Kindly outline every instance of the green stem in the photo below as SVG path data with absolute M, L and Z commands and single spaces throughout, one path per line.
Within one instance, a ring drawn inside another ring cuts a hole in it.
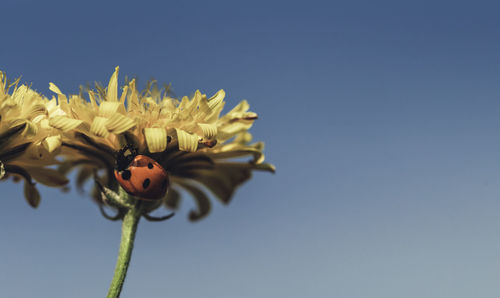
M 129 265 L 133 248 L 136 230 L 141 216 L 140 206 L 132 206 L 123 218 L 121 239 L 118 257 L 113 278 L 107 296 L 109 298 L 118 298 L 122 289 L 127 272 L 128 266 Z

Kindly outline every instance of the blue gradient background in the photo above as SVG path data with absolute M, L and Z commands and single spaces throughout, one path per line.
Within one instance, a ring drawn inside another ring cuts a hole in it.
M 122 297 L 396 297 L 498 297 L 500 293 L 500 132 L 500 23 L 498 2 L 429 1 L 241 2 L 77 2 L 7 1 L 2 2 L 0 49 L 0 68 L 13 78 L 23 74 L 23 81 L 49 96 L 48 84 L 51 80 L 67 93 L 76 93 L 80 84 L 96 81 L 107 82 L 116 65 L 121 66 L 120 79 L 135 74 L 143 83 L 150 78 L 172 84 L 177 95 L 192 94 L 197 88 L 210 95 L 224 87 L 228 108 L 247 98 L 259 118 L 252 129 L 255 139 L 266 141 L 266 159 L 277 166 L 277 174 L 258 173 L 238 191 L 228 208 L 215 201 L 211 216 L 193 225 L 186 218 L 193 200 L 184 199 L 181 212 L 171 221 L 162 223 L 141 222 L 131 265 Z M 73 191 L 68 195 L 42 187 L 42 203 L 37 210 L 30 209 L 22 197 L 22 186 L 3 182 L 0 215 L 0 297 L 104 297 L 114 269 L 120 234 L 120 223 L 106 221 L 88 198 Z

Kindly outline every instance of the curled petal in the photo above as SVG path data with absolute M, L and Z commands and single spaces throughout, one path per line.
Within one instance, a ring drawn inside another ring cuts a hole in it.
M 197 150 L 198 142 L 198 138 L 195 134 L 191 134 L 181 129 L 176 128 L 177 135 L 179 146 L 179 150 L 184 151 L 194 152 Z
M 151 153 L 160 152 L 164 151 L 166 149 L 167 145 L 167 133 L 165 129 L 163 128 L 145 128 L 144 131 L 145 138 L 148 148 Z
M 74 129 L 84 122 L 82 120 L 74 119 L 64 116 L 54 116 L 49 119 L 49 124 L 53 127 L 59 129 L 60 129 L 65 132 Z
M 46 137 L 42 143 L 43 147 L 50 153 L 54 152 L 55 150 L 59 149 L 62 143 L 62 140 L 60 135 L 55 135 L 57 136 Z
M 26 138 L 31 138 L 36 136 L 38 132 L 38 126 L 33 123 L 32 121 L 28 120 L 26 120 L 26 128 L 24 131 L 23 136 L 28 137 Z
M 215 124 L 211 124 L 199 123 L 198 126 L 202 129 L 204 138 L 209 139 L 210 139 L 216 136 L 217 134 L 217 127 Z
M 97 136 L 102 137 L 107 137 L 109 133 L 107 129 L 106 128 L 106 124 L 108 120 L 107 118 L 98 116 L 94 118 L 90 128 L 90 132 Z
M 115 134 L 120 134 L 130 129 L 136 125 L 134 120 L 121 114 L 117 113 L 115 114 L 109 118 L 106 124 L 106 128 L 111 132 Z

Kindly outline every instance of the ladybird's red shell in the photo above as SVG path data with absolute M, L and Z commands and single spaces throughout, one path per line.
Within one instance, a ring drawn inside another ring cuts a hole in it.
M 144 155 L 137 155 L 125 170 L 121 171 L 114 170 L 115 177 L 123 189 L 128 193 L 143 199 L 153 200 L 160 199 L 164 196 L 168 188 L 169 182 L 168 175 L 164 168 L 152 158 Z

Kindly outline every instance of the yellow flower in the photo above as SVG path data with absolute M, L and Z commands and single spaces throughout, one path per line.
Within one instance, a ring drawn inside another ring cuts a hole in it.
M 49 186 L 62 186 L 68 182 L 57 170 L 46 167 L 60 163 L 55 159 L 57 152 L 57 141 L 59 137 L 51 134 L 52 129 L 44 121 L 49 115 L 48 107 L 52 102 L 25 85 L 19 85 L 19 79 L 10 84 L 4 72 L 0 72 L 0 172 L 0 178 L 6 178 L 12 174 L 16 180 L 22 176 L 25 180 L 24 192 L 27 200 L 31 206 L 37 207 L 40 201 L 40 196 L 32 179 Z
M 225 115 L 220 117 L 224 104 L 225 91 L 221 90 L 210 98 L 198 91 L 190 98 L 185 96 L 180 100 L 171 97 L 169 93 L 158 89 L 157 84 L 150 84 L 146 90 L 139 92 L 133 79 L 122 88 L 121 95 L 118 91 L 118 66 L 110 79 L 106 90 L 98 85 L 96 91 L 88 91 L 89 101 L 76 94 L 67 98 L 55 85 L 51 84 L 51 90 L 58 94 L 59 107 L 64 114 L 50 118 L 50 125 L 60 130 L 62 152 L 66 163 L 60 168 L 64 174 L 74 167 L 79 167 L 77 183 L 80 187 L 85 180 L 95 175 L 109 188 L 117 190 L 118 186 L 113 174 L 115 162 L 115 152 L 129 144 L 138 148 L 140 154 L 148 155 L 160 163 L 168 173 L 172 184 L 166 196 L 161 200 L 145 203 L 147 213 L 163 205 L 172 209 L 178 209 L 180 197 L 179 188 L 188 191 L 196 200 L 198 208 L 191 211 L 189 216 L 191 220 L 197 220 L 207 215 L 210 210 L 209 196 L 205 190 L 209 190 L 225 204 L 229 202 L 236 188 L 250 178 L 252 170 L 274 171 L 274 167 L 264 162 L 263 143 L 249 144 L 252 138 L 248 130 L 258 116 L 249 110 L 248 102 L 243 101 Z M 95 188 L 93 196 L 99 204 L 103 203 L 99 192 Z M 240 161 L 245 156 L 252 158 L 247 161 Z

